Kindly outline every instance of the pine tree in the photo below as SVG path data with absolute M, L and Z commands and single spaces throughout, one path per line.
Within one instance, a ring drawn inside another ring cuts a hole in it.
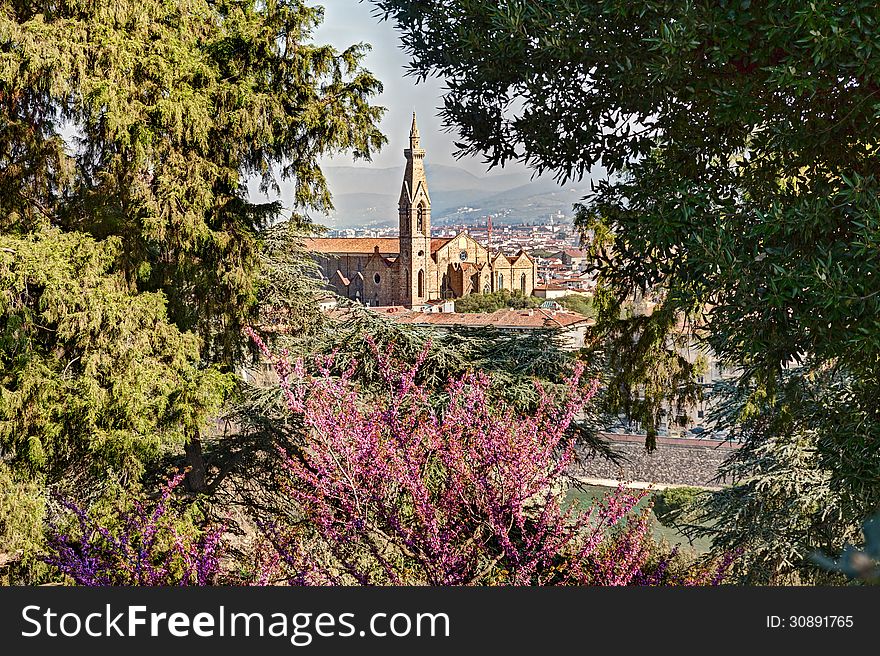
M 0 457 L 18 478 L 87 495 L 103 488 L 84 481 L 135 481 L 161 456 L 185 449 L 192 468 L 188 482 L 194 490 L 207 487 L 199 433 L 234 391 L 233 369 L 243 353 L 242 327 L 259 317 L 259 302 L 285 297 L 288 311 L 308 313 L 308 302 L 297 305 L 279 273 L 296 255 L 280 253 L 282 203 L 253 203 L 246 184 L 256 177 L 264 191 L 278 188 L 281 180 L 293 180 L 295 192 L 285 203 L 292 209 L 330 208 L 330 194 L 318 162 L 321 156 L 343 152 L 366 158 L 385 141 L 376 125 L 384 110 L 370 103 L 382 86 L 361 64 L 367 45 L 356 44 L 342 52 L 311 41 L 323 12 L 301 0 L 237 1 L 189 0 L 177 3 L 148 0 L 25 2 L 2 0 L 0 4 Z

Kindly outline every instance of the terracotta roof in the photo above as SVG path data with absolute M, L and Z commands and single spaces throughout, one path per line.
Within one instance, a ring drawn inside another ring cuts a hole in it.
M 376 307 L 369 307 L 368 309 L 374 312 L 385 315 L 393 315 L 398 314 L 402 315 L 409 314 L 419 314 L 403 306 L 378 306 Z
M 452 241 L 453 237 L 447 238 L 431 238 L 431 253 L 434 253 L 441 248 L 447 244 Z
M 490 313 L 425 313 L 411 311 L 399 306 L 373 307 L 369 309 L 390 317 L 401 323 L 430 326 L 458 326 L 512 328 L 563 328 L 586 322 L 593 323 L 593 321 L 578 313 L 538 308 L 531 310 L 500 310 Z
M 588 253 L 578 249 L 565 249 L 561 251 L 570 257 L 580 258 L 584 258 L 588 257 Z
M 399 253 L 399 240 L 395 238 L 315 238 L 303 240 L 305 247 L 310 250 L 325 253 L 356 253 L 371 254 L 377 246 L 381 254 L 394 254 Z
M 371 254 L 378 247 L 380 254 L 390 255 L 400 253 L 399 238 L 376 238 L 357 237 L 353 238 L 316 238 L 303 240 L 305 247 L 309 250 L 322 253 L 345 254 Z M 431 238 L 431 253 L 435 252 L 440 248 L 448 243 L 453 238 Z

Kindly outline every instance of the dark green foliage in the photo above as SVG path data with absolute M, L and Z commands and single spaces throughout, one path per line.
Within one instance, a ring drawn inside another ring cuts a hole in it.
M 18 471 L 47 476 L 50 482 L 72 485 L 82 476 L 128 480 L 140 476 L 146 463 L 170 447 L 181 447 L 189 430 L 194 430 L 219 409 L 232 381 L 215 368 L 198 368 L 198 340 L 194 335 L 183 333 L 166 319 L 164 297 L 159 293 L 133 293 L 122 274 L 111 271 L 121 248 L 117 238 L 97 242 L 88 236 L 51 229 L 24 239 L 0 234 L 0 391 L 0 445 L 5 461 Z
M 650 314 L 633 314 L 633 303 L 624 304 L 604 287 L 600 287 L 592 303 L 598 313 L 597 322 L 591 332 L 591 340 L 584 352 L 604 372 L 606 383 L 605 390 L 598 400 L 602 411 L 610 418 L 616 418 L 620 414 L 638 422 L 646 429 L 646 449 L 653 450 L 656 445 L 657 428 L 665 412 L 682 415 L 685 407 L 700 400 L 702 392 L 695 379 L 705 366 L 705 358 L 698 356 L 690 360 L 685 355 L 691 347 L 692 337 L 678 326 L 675 312 L 664 306 L 659 306 Z
M 820 552 L 815 552 L 812 558 L 814 562 L 828 570 L 842 573 L 849 578 L 876 584 L 880 583 L 880 514 L 865 521 L 862 527 L 864 538 L 864 549 L 859 549 L 851 545 L 846 545 L 839 559 L 833 560 Z
M 581 314 L 589 318 L 594 318 L 597 314 L 591 298 L 581 294 L 570 294 L 555 300 L 568 310 Z
M 843 543 L 855 541 L 861 520 L 878 502 L 878 457 L 868 444 L 835 446 L 842 439 L 855 440 L 852 422 L 857 422 L 870 435 L 873 420 L 865 416 L 860 408 L 847 406 L 849 383 L 839 370 L 814 371 L 806 367 L 788 370 L 772 395 L 756 384 L 716 383 L 713 395 L 720 400 L 717 415 L 720 428 L 730 430 L 730 438 L 744 441 L 719 472 L 730 485 L 719 491 L 704 495 L 702 507 L 695 508 L 687 532 L 711 537 L 718 548 L 743 550 L 738 573 L 743 582 L 765 584 L 838 582 L 838 578 L 815 567 L 806 559 L 816 548 L 833 555 Z M 825 414 L 831 410 L 839 420 L 831 425 Z M 858 461 L 846 461 L 859 453 Z
M 347 150 L 365 158 L 384 141 L 376 126 L 383 111 L 367 101 L 382 88 L 378 81 L 359 66 L 367 46 L 355 45 L 342 53 L 308 41 L 323 12 L 299 0 L 162 2 L 158 0 L 127 0 L 95 3 L 65 2 L 37 5 L 6 2 L 0 15 L 0 178 L 0 228 L 26 233 L 44 222 L 97 237 L 117 236 L 122 244 L 117 264 L 133 289 L 165 292 L 170 319 L 183 330 L 199 332 L 203 357 L 229 364 L 241 350 L 240 327 L 253 317 L 259 264 L 258 232 L 279 216 L 280 204 L 255 205 L 248 201 L 245 183 L 250 176 L 259 176 L 263 189 L 277 188 L 276 175 L 295 181 L 295 206 L 330 208 L 330 196 L 317 161 L 323 155 Z M 65 127 L 77 135 L 66 154 L 58 133 Z
M 535 386 L 535 379 L 551 386 L 561 384 L 576 362 L 576 354 L 562 349 L 558 333 L 553 330 L 539 330 L 518 334 L 490 328 L 459 328 L 452 330 L 436 330 L 401 324 L 355 304 L 350 304 L 343 321 L 331 325 L 320 340 L 310 342 L 309 346 L 314 352 L 332 354 L 335 370 L 341 371 L 354 364 L 358 367 L 355 374 L 359 380 L 371 385 L 380 381 L 377 354 L 385 355 L 393 351 L 402 362 L 413 362 L 424 352 L 425 361 L 419 372 L 421 382 L 439 392 L 450 379 L 458 376 L 468 369 L 484 370 L 492 374 L 495 380 L 494 389 L 517 408 L 535 408 L 539 396 Z
M 39 558 L 44 547 L 43 525 L 47 502 L 44 492 L 40 485 L 15 474 L 6 464 L 0 462 L 0 585 L 10 585 L 47 580 L 49 572 L 47 567 L 41 563 Z
M 486 294 L 472 294 L 455 299 L 455 311 L 461 313 L 490 313 L 500 309 L 510 308 L 515 309 L 522 309 L 540 306 L 540 299 L 530 296 L 526 297 L 519 292 L 511 292 L 507 290 L 500 290 Z
M 317 162 L 320 156 L 345 150 L 365 158 L 384 141 L 375 124 L 383 111 L 367 102 L 382 86 L 359 65 L 367 46 L 356 45 L 342 53 L 308 41 L 323 12 L 299 0 L 260 2 L 126 0 L 122 2 L 28 4 L 5 2 L 0 13 L 0 228 L 3 236 L 2 265 L 2 431 L 7 457 L 34 468 L 62 471 L 71 464 L 98 470 L 111 466 L 120 475 L 140 472 L 142 458 L 131 450 L 157 455 L 160 444 L 177 443 L 203 423 L 221 385 L 212 363 L 228 371 L 242 347 L 241 326 L 255 318 L 257 301 L 278 306 L 303 329 L 310 309 L 307 284 L 296 279 L 308 266 L 284 229 L 267 227 L 280 215 L 280 204 L 254 205 L 247 198 L 245 180 L 257 174 L 264 189 L 276 186 L 276 175 L 296 180 L 295 205 L 329 208 L 329 193 Z M 78 454 L 89 452 L 95 461 L 82 461 Z
M 368 46 L 355 45 L 342 52 L 310 42 L 323 11 L 300 0 L 188 0 L 176 3 L 153 0 L 30 2 L 0 1 L 0 464 L 11 472 L 11 498 L 41 496 L 49 486 L 84 506 L 109 485 L 128 487 L 185 449 L 192 468 L 189 489 L 207 491 L 199 437 L 235 390 L 233 370 L 244 353 L 243 326 L 279 312 L 297 331 L 318 330 L 309 261 L 296 241 L 309 227 L 297 217 L 281 226 L 282 203 L 253 204 L 248 197 L 247 182 L 257 176 L 264 191 L 277 189 L 280 178 L 294 181 L 295 193 L 285 204 L 298 209 L 330 208 L 330 195 L 318 162 L 322 156 L 346 152 L 366 158 L 385 141 L 376 126 L 384 110 L 369 103 L 382 85 L 360 65 Z M 0 508 L 2 531 L 15 516 L 7 504 Z M 22 532 L 30 543 L 22 553 L 33 553 L 39 533 Z M 40 573 L 22 564 L 21 581 Z
M 741 402 L 733 417 L 746 444 L 730 467 L 743 470 L 742 484 L 710 498 L 718 546 L 747 545 L 755 580 L 776 581 L 804 575 L 805 549 L 842 544 L 877 507 L 879 439 L 877 392 L 880 385 L 880 153 L 875 143 L 880 121 L 880 8 L 875 2 L 710 1 L 671 3 L 654 0 L 540 0 L 502 3 L 444 0 L 429 5 L 413 0 L 375 0 L 406 35 L 415 75 L 439 74 L 449 81 L 443 116 L 459 133 L 462 152 L 483 154 L 492 163 L 520 160 L 564 178 L 581 176 L 600 161 L 610 174 L 578 209 L 577 225 L 597 239 L 592 246 L 601 281 L 611 296 L 606 304 L 612 339 L 631 352 L 610 363 L 638 400 L 639 383 L 689 378 L 668 348 L 679 327 L 695 327 L 695 337 L 740 373 Z M 660 304 L 651 317 L 620 325 L 616 305 L 633 296 L 652 297 Z
M 321 288 L 319 267 L 303 245 L 303 239 L 316 233 L 321 229 L 300 216 L 294 215 L 287 221 L 274 225 L 261 233 L 260 264 L 257 295 L 259 312 L 256 323 L 257 327 L 268 332 L 281 330 L 298 334 L 312 333 L 320 329 L 324 317 L 318 310 L 317 299 L 327 293 Z
M 684 487 L 672 487 L 653 494 L 653 510 L 659 522 L 665 526 L 675 528 L 680 519 L 704 492 L 700 488 Z

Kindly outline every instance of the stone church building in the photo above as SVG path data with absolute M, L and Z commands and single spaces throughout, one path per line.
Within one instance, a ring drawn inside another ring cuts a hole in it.
M 399 238 L 322 238 L 306 240 L 306 247 L 316 253 L 319 265 L 330 286 L 340 295 L 373 306 L 398 305 L 416 309 L 436 300 L 460 297 L 473 293 L 487 293 L 504 289 L 528 296 L 532 294 L 537 276 L 536 262 L 523 251 L 509 257 L 500 251 L 491 252 L 464 232 L 450 238 L 431 238 L 431 205 L 424 165 L 425 152 L 420 146 L 420 137 L 414 113 L 410 136 L 410 147 L 404 150 L 406 165 L 399 201 Z

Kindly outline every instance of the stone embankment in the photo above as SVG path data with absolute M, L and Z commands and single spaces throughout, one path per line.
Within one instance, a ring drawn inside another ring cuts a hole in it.
M 613 446 L 625 459 L 618 464 L 601 457 L 584 458 L 574 473 L 586 482 L 600 485 L 615 481 L 655 484 L 658 488 L 678 485 L 716 488 L 732 482 L 719 478 L 717 469 L 738 445 L 733 443 L 716 440 L 689 438 L 657 438 L 657 448 L 649 454 L 644 446 L 645 435 L 605 434 Z

